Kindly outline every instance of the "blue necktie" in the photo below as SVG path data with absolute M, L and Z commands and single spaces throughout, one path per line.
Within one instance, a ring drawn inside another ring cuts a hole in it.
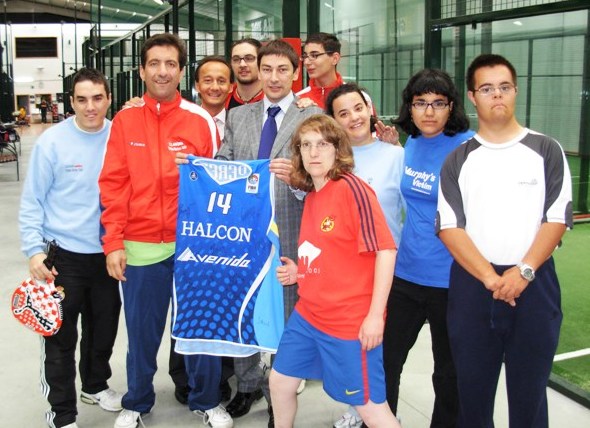
M 258 154 L 258 159 L 268 159 L 270 155 L 274 141 L 277 135 L 277 126 L 275 118 L 280 111 L 281 110 L 279 106 L 272 106 L 268 108 L 268 116 L 263 126 L 261 136 L 260 144 Z

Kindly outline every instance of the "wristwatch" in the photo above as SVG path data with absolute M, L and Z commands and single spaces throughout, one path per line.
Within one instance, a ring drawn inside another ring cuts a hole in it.
M 525 279 L 530 282 L 534 280 L 535 278 L 535 270 L 529 265 L 525 263 L 521 262 L 516 266 L 519 268 L 521 276 Z

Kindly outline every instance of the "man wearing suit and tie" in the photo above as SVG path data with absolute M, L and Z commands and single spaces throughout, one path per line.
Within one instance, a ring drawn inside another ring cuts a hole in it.
M 295 195 L 294 191 L 290 188 L 291 156 L 289 145 L 295 129 L 306 117 L 324 112 L 317 107 L 299 108 L 296 104 L 297 99 L 292 91 L 292 84 L 299 76 L 299 57 L 293 48 L 285 41 L 275 40 L 260 48 L 257 60 L 264 97 L 262 101 L 237 107 L 229 111 L 226 125 L 224 141 L 216 157 L 231 160 L 249 160 L 271 158 L 270 171 L 276 174 L 275 193 L 276 218 L 279 228 L 282 255 L 296 259 L 297 255 L 297 246 L 303 203 Z M 235 369 L 238 380 L 238 392 L 226 410 L 236 418 L 248 413 L 253 402 L 261 397 L 260 389 L 263 383 L 264 374 L 260 364 L 260 354 L 235 360 Z M 294 307 L 297 296 L 297 287 L 284 287 L 285 316 L 288 318 Z M 271 407 L 269 407 L 269 427 L 274 427 L 274 420 Z

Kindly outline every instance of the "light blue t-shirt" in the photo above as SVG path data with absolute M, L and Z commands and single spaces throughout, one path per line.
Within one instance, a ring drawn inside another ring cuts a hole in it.
M 99 236 L 100 230 L 100 212 L 98 178 L 103 162 L 106 143 L 109 135 L 111 122 L 106 120 L 103 128 L 96 132 L 87 132 L 80 129 L 75 122 L 75 117 L 71 117 L 45 131 L 36 141 L 29 163 L 27 176 L 23 189 L 19 217 L 19 225 L 21 234 L 22 250 L 28 258 L 45 250 L 43 239 L 55 240 L 59 246 L 69 251 L 86 254 L 101 253 L 102 249 Z
M 373 189 L 381 206 L 396 244 L 399 247 L 402 236 L 402 228 L 404 203 L 400 189 L 400 184 L 404 161 L 404 148 L 378 140 L 368 145 L 352 147 L 354 156 L 355 166 L 354 173 L 368 183 Z
M 442 133 L 432 138 L 426 138 L 421 135 L 415 138 L 409 137 L 405 146 L 405 154 L 404 171 L 401 183 L 401 191 L 407 204 L 407 212 L 396 262 L 395 275 L 410 282 L 426 286 L 448 288 L 450 269 L 452 258 L 445 246 L 435 234 L 434 225 L 437 207 L 440 170 L 448 154 L 475 134 L 474 131 L 469 130 L 452 136 L 447 136 Z

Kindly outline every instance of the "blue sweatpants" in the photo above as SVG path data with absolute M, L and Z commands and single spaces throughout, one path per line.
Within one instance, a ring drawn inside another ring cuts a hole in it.
M 221 400 L 220 384 L 222 372 L 222 357 L 206 355 L 185 355 L 185 364 L 189 380 L 188 381 L 191 389 L 188 399 L 188 404 L 191 411 L 198 410 L 203 411 L 211 409 L 220 404 Z
M 162 338 L 172 294 L 174 256 L 154 264 L 143 266 L 127 266 L 125 272 L 127 280 L 121 284 L 128 339 L 127 366 L 127 374 L 128 392 L 123 396 L 122 403 L 124 408 L 144 413 L 149 412 L 155 403 L 155 394 L 153 384 L 153 378 L 157 368 L 157 354 Z
M 459 398 L 459 414 L 457 428 L 493 428 L 494 401 L 502 362 L 505 363 L 510 428 L 548 428 L 546 387 L 558 341 L 562 318 L 560 289 L 552 257 L 536 271 L 536 278 L 516 300 L 516 306 L 512 307 L 504 302 L 493 299 L 492 294 L 482 284 L 454 261 L 451 269 L 448 310 L 447 314 L 449 338 L 457 375 Z M 495 266 L 496 272 L 500 275 L 512 266 Z
M 155 402 L 155 394 L 153 384 L 153 378 L 157 368 L 157 354 L 162 338 L 172 294 L 174 262 L 174 256 L 152 265 L 140 266 L 127 266 L 125 273 L 127 281 L 121 283 L 128 338 L 127 367 L 128 392 L 123 396 L 122 404 L 125 409 L 146 413 L 150 411 Z M 185 361 L 189 385 L 192 389 L 189 395 L 189 406 L 191 410 L 207 410 L 217 406 L 220 402 L 221 357 L 215 357 L 204 355 L 185 356 Z

